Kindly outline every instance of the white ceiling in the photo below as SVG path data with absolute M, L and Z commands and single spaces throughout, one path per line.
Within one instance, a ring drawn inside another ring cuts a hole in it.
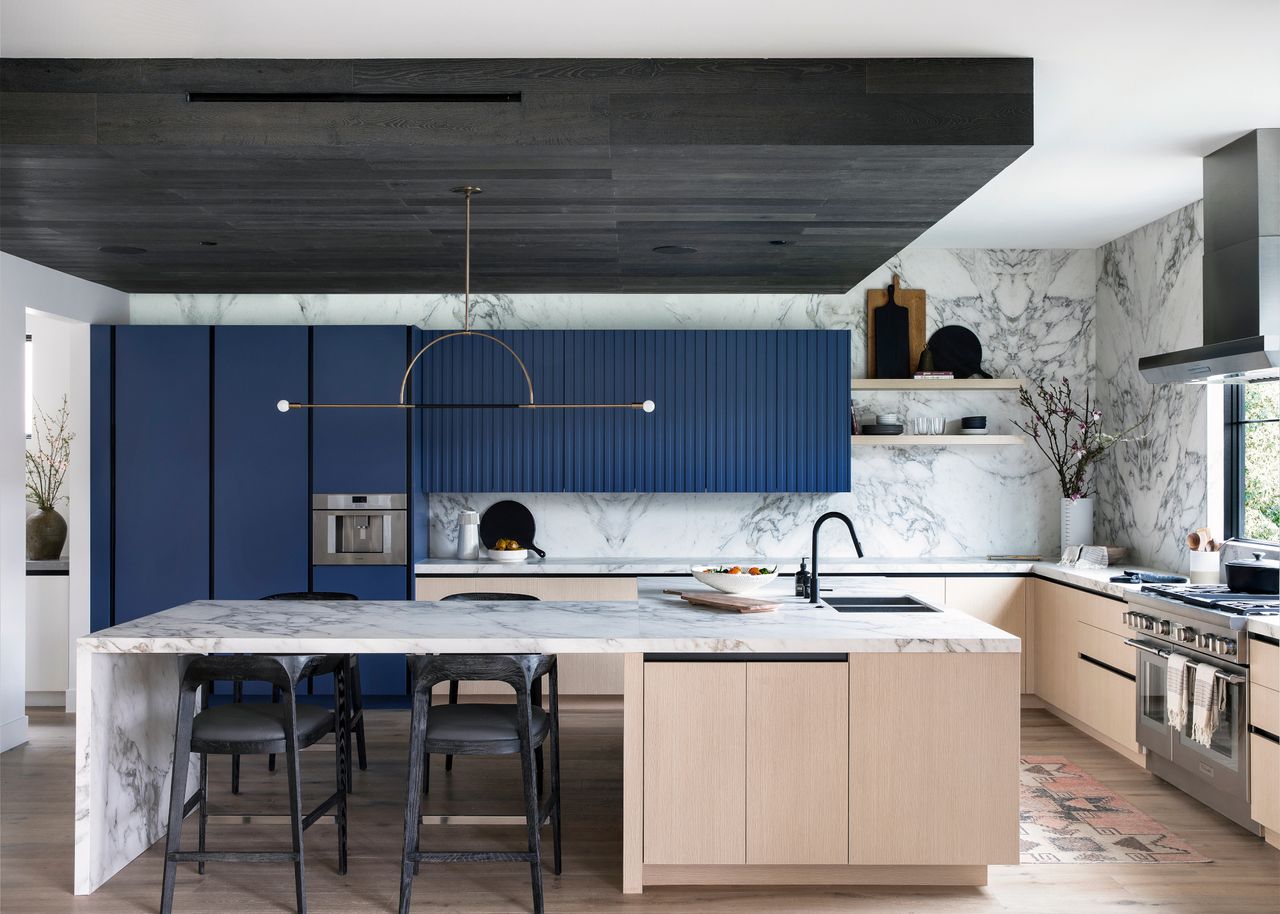
M 615 0 L 215 0 L 0 0 L 0 55 L 23 57 L 707 57 L 1028 56 L 1036 60 L 1036 147 L 921 237 L 917 245 L 933 247 L 1094 247 L 1201 197 L 1200 157 L 1252 128 L 1280 126 L 1280 0 L 875 0 L 647 0 L 622 3 Z

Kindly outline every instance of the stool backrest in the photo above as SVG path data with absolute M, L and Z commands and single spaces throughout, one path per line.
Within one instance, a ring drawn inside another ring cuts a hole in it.
M 448 681 L 480 681 L 503 682 L 512 686 L 518 697 L 530 696 L 537 697 L 534 685 L 543 676 L 553 672 L 555 668 L 555 656 L 536 654 L 444 654 L 411 656 L 410 660 L 415 690 L 429 690 L 438 683 Z
M 453 593 L 442 598 L 442 601 L 539 601 L 538 597 L 524 594 L 514 593 L 484 592 Z
M 343 592 L 330 592 L 308 591 L 306 592 L 284 592 L 267 595 L 259 599 L 266 600 L 299 601 L 350 601 L 359 599 L 355 594 Z
M 185 666 L 182 672 L 182 683 L 185 688 L 193 689 L 211 681 L 262 681 L 291 692 L 305 676 L 332 672 L 341 659 L 328 655 L 277 655 L 237 654 L 233 655 L 194 655 L 184 658 Z

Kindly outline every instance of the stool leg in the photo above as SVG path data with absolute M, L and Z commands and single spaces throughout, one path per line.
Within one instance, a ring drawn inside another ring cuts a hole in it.
M 335 674 L 335 690 L 337 702 L 334 723 L 335 751 L 335 779 L 337 796 L 336 823 L 338 827 L 338 875 L 345 875 L 347 870 L 347 795 L 350 772 L 350 733 L 346 724 L 350 716 L 348 668 L 341 664 Z
M 562 869 L 561 836 L 561 788 L 560 765 L 560 737 L 558 725 L 558 699 L 554 673 L 553 671 L 550 704 L 549 737 L 551 741 L 550 749 L 551 761 L 551 789 L 552 797 L 551 820 L 553 840 L 554 873 L 560 876 Z
M 536 775 L 538 790 L 540 795 L 545 794 L 544 765 L 544 755 L 542 746 L 538 746 L 535 751 L 535 759 Z
M 206 848 L 206 829 L 208 816 L 207 809 L 207 802 L 208 766 L 206 753 L 201 753 L 199 768 L 199 814 L 198 837 L 198 850 L 203 853 Z M 197 868 L 200 875 L 205 874 L 205 863 L 202 859 L 198 864 Z
M 240 757 L 234 754 L 231 759 L 231 790 L 233 794 L 239 794 Z M 233 684 L 233 703 L 239 704 L 243 702 L 243 681 L 235 681 Z
M 530 862 L 534 907 L 534 914 L 544 914 L 539 825 L 539 800 L 536 779 L 534 753 L 531 736 L 531 714 L 527 697 L 518 700 L 522 703 L 518 716 L 520 729 L 522 770 L 528 839 L 528 848 L 534 859 Z
M 417 687 L 415 682 L 411 722 L 409 755 L 402 854 L 399 907 L 400 914 L 408 914 L 409 910 L 414 866 L 411 854 L 420 847 L 419 836 L 421 797 L 418 786 L 425 785 L 426 738 L 427 720 L 430 697 L 429 690 Z
M 459 688 L 459 684 L 457 680 L 450 680 L 448 691 L 448 703 L 455 706 L 458 702 Z M 451 772 L 453 764 L 453 756 L 447 753 L 445 761 L 445 771 Z
M 353 661 L 352 668 L 350 693 L 352 713 L 356 719 L 355 730 L 358 755 L 358 763 L 360 770 L 367 770 L 366 740 L 363 713 L 363 704 L 360 669 L 358 661 Z M 352 783 L 349 776 L 348 785 Z
M 280 687 L 272 685 L 272 703 L 277 704 L 280 702 Z M 276 759 L 275 754 L 269 754 L 268 761 L 268 771 L 273 773 L 276 769 Z
M 181 829 L 186 798 L 186 786 L 189 766 L 192 726 L 195 702 L 195 691 L 183 687 L 180 692 L 176 721 L 174 757 L 162 889 L 161 914 L 171 914 L 176 877 L 176 862 L 171 859 L 171 855 L 179 851 Z
M 297 742 L 296 713 L 294 702 L 294 697 L 291 693 L 288 697 L 286 716 L 286 764 L 288 773 L 292 842 L 292 848 L 296 856 L 294 865 L 295 873 L 295 884 L 298 914 L 306 914 L 305 874 L 304 870 L 301 792 L 300 787 L 300 763 Z

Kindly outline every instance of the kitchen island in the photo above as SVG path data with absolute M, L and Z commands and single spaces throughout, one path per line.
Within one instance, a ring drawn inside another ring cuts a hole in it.
M 785 602 L 777 613 L 739 615 L 692 607 L 661 591 L 689 580 L 642 580 L 637 600 L 522 603 L 197 601 L 86 636 L 78 641 L 75 892 L 89 894 L 163 835 L 170 776 L 179 655 L 194 653 L 621 653 L 625 655 L 623 891 L 636 893 L 646 884 L 984 884 L 987 864 L 1017 862 L 1019 639 L 958 611 L 853 614 L 798 601 L 781 581 L 764 592 Z M 838 581 L 838 593 L 867 593 L 854 581 Z

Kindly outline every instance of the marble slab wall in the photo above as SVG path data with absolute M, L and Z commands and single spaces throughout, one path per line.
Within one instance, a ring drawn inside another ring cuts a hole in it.
M 852 492 L 829 495 L 702 494 L 542 494 L 521 496 L 538 518 L 540 546 L 561 556 L 806 554 L 809 525 L 824 510 L 842 510 L 854 518 L 867 553 L 876 556 L 949 556 L 1031 552 L 1054 556 L 1058 547 L 1058 497 L 1045 460 L 1030 447 L 968 446 L 941 448 L 879 446 L 853 450 Z M 906 286 L 927 289 L 927 331 L 952 323 L 970 327 L 984 343 L 984 367 L 993 375 L 1011 377 L 1069 376 L 1084 385 L 1094 378 L 1095 260 L 1091 250 L 946 250 L 909 248 L 845 295 L 624 295 L 544 294 L 473 296 L 474 325 L 483 328 L 577 329 L 722 328 L 771 329 L 847 328 L 854 336 L 852 378 L 865 376 L 866 289 L 887 284 L 895 271 Z M 138 295 L 130 298 L 133 323 L 256 323 L 413 324 L 432 329 L 455 328 L 463 320 L 459 295 Z M 1019 410 L 1013 393 L 932 393 L 855 395 L 862 416 L 891 410 L 907 417 L 987 414 L 993 433 L 1008 433 Z M 451 493 L 431 497 L 431 555 L 451 556 L 457 510 L 466 504 L 480 509 L 504 496 Z M 833 531 L 823 553 L 853 555 L 852 547 Z M 389 398 L 399 377 L 389 375 Z
M 1096 533 L 1107 542 L 1129 546 L 1138 561 L 1157 567 L 1186 571 L 1185 533 L 1207 522 L 1209 469 L 1208 398 L 1220 389 L 1194 385 L 1151 385 L 1137 374 L 1138 357 L 1197 346 L 1202 343 L 1202 284 L 1203 222 L 1202 203 L 1196 202 L 1097 249 L 1098 390 L 1108 429 L 1113 432 L 1130 426 L 1149 414 L 1141 439 L 1116 446 L 1101 467 L 1097 480 Z

